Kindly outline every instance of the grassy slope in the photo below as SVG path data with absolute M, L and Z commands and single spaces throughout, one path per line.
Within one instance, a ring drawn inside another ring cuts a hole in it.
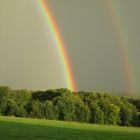
M 23 118 L 5 117 L 0 117 L 0 140 L 140 140 L 140 128 L 122 127 L 106 126 L 94 125 L 86 124 L 74 123 L 55 121 L 48 121 L 44 120 L 28 119 Z

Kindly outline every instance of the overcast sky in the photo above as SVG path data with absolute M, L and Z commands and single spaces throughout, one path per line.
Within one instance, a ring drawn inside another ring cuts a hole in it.
M 116 29 L 112 17 L 109 6 L 109 0 L 47 0 L 58 26 L 69 54 L 72 65 L 78 90 L 98 90 L 102 91 L 125 92 L 129 89 L 128 84 L 129 83 L 126 78 L 122 53 L 120 51 L 116 33 Z M 42 15 L 39 7 L 34 0 L 0 0 L 0 84 L 7 85 L 16 88 L 43 89 L 65 87 L 66 85 L 63 74 L 62 66 L 61 66 L 58 53 L 56 52 L 54 39 L 50 35 L 49 27 L 47 25 Z M 129 52 L 129 57 L 131 60 L 131 69 L 130 69 L 132 77 L 133 88 L 135 93 L 140 91 L 140 64 L 139 60 L 140 52 L 140 15 L 139 17 L 140 10 L 139 6 L 140 2 L 139 0 L 112 0 L 114 2 L 118 17 L 118 21 L 119 25 L 122 25 L 121 29 L 127 42 L 125 48 L 128 48 Z

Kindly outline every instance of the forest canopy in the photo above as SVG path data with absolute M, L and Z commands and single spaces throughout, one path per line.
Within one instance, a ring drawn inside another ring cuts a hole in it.
M 0 86 L 0 115 L 5 116 L 9 116 L 24 117 L 44 119 L 59 120 L 68 121 L 81 122 L 95 124 L 117 125 L 124 126 L 140 126 L 140 98 L 132 97 L 117 96 L 111 93 L 107 92 L 87 92 L 83 91 L 79 92 L 73 92 L 68 89 L 63 88 L 61 89 L 57 89 L 42 91 L 31 91 L 26 89 L 14 90 L 7 86 Z

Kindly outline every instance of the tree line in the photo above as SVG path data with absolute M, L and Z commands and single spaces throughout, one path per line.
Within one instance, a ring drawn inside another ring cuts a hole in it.
M 5 86 L 0 86 L 0 115 L 7 116 L 26 117 L 33 118 L 37 118 L 42 119 L 40 118 L 68 121 L 81 122 L 95 124 L 117 125 L 124 126 L 140 126 L 140 98 L 130 97 L 123 97 L 114 95 L 108 92 L 85 92 L 83 91 L 75 93 L 65 88 L 61 89 L 57 89 L 42 91 L 32 91 L 24 89 L 18 90 L 13 90 L 9 87 Z

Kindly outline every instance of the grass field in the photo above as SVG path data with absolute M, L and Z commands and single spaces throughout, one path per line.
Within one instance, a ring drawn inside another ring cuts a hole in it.
M 88 124 L 72 123 L 68 122 L 52 121 L 43 120 L 31 119 L 20 118 L 10 117 L 0 117 L 0 140 L 140 140 L 140 128 L 123 127 L 109 126 L 92 125 Z

